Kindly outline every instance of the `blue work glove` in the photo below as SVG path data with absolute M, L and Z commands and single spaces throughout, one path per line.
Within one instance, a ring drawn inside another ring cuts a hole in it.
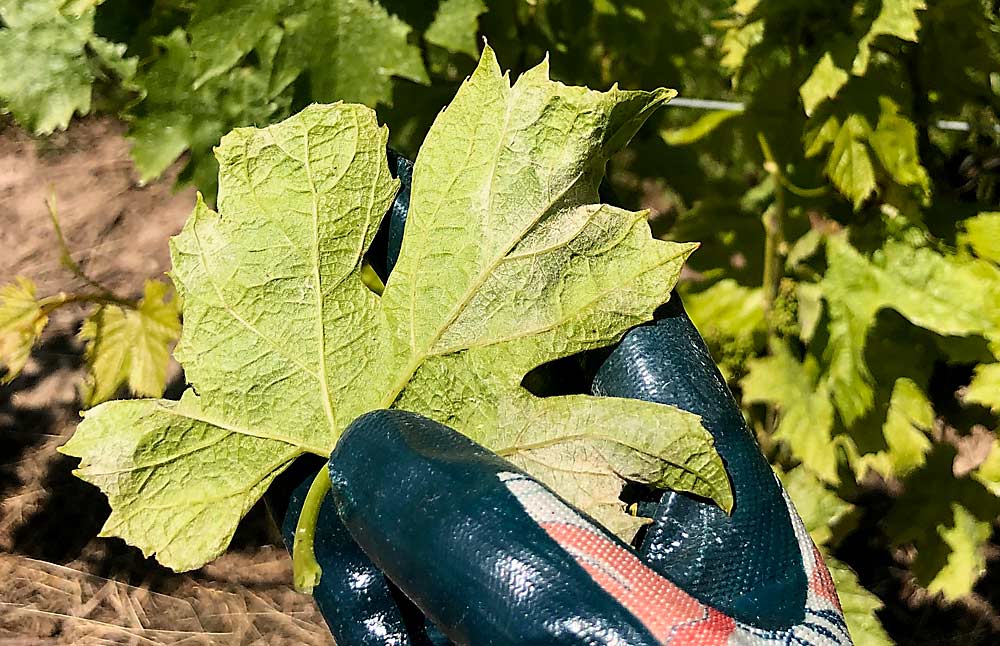
M 322 504 L 314 548 L 324 574 L 313 594 L 339 645 L 505 645 L 546 644 L 626 645 L 842 645 L 851 643 L 831 578 L 786 494 L 765 460 L 704 343 L 675 295 L 651 324 L 632 329 L 599 365 L 590 386 L 594 395 L 633 398 L 676 406 L 701 416 L 730 474 L 736 502 L 729 516 L 711 502 L 671 491 L 646 507 L 652 520 L 637 549 L 626 545 L 511 464 L 449 428 L 413 413 L 378 410 L 360 417 L 348 428 L 328 462 L 333 489 Z M 384 232 L 375 242 L 386 250 L 383 276 L 391 270 L 399 250 L 408 202 L 411 164 L 391 155 L 403 185 Z M 293 492 L 282 528 L 289 547 L 309 481 Z

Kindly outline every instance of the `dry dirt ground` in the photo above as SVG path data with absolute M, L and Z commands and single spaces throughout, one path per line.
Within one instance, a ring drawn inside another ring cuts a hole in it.
M 170 572 L 117 539 L 95 538 L 109 510 L 99 490 L 71 476 L 74 461 L 55 451 L 75 429 L 79 406 L 75 390 L 81 375 L 81 347 L 75 336 L 83 310 L 58 310 L 25 372 L 10 385 L 0 388 L 0 645 L 70 644 L 333 644 L 311 597 L 297 593 L 290 587 L 291 563 L 264 509 L 255 507 L 241 527 L 229 553 L 201 570 L 183 575 Z M 169 267 L 167 239 L 179 230 L 195 202 L 193 189 L 174 190 L 172 175 L 145 186 L 138 185 L 120 123 L 96 118 L 77 121 L 68 132 L 37 141 L 10 125 L 0 125 L 0 285 L 20 273 L 34 279 L 43 295 L 82 286 L 60 263 L 55 234 L 48 220 L 46 202 L 53 194 L 68 246 L 87 274 L 126 296 L 138 296 L 145 279 L 162 275 Z M 172 371 L 176 390 L 180 370 Z

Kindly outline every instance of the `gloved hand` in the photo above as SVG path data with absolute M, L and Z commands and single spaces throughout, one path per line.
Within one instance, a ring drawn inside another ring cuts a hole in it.
M 732 480 L 735 504 L 729 516 L 711 502 L 669 491 L 647 508 L 652 521 L 635 551 L 518 469 L 453 430 L 417 415 L 400 411 L 374 411 L 353 422 L 328 462 L 333 491 L 323 500 L 314 547 L 324 575 L 313 594 L 340 646 L 456 644 L 489 645 L 562 644 L 613 645 L 842 645 L 851 643 L 830 576 L 786 494 L 765 460 L 700 336 L 675 295 L 651 324 L 632 329 L 599 366 L 590 386 L 594 395 L 635 398 L 672 405 L 702 416 L 702 424 L 711 432 Z M 389 215 L 388 235 L 375 240 L 387 250 L 382 273 L 389 272 L 398 254 L 409 196 L 410 163 L 393 157 L 403 187 Z M 289 548 L 309 481 L 293 492 L 283 526 Z

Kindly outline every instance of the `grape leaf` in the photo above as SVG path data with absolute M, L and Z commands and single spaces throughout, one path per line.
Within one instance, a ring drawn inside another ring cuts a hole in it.
M 965 220 L 961 224 L 962 231 L 959 235 L 959 242 L 970 247 L 976 255 L 984 259 L 1000 264 L 1000 212 L 984 212 Z
M 223 134 L 236 127 L 270 123 L 287 116 L 291 98 L 288 87 L 303 74 L 308 78 L 312 101 L 350 100 L 373 106 L 392 103 L 392 78 L 397 76 L 426 84 L 427 78 L 418 47 L 407 42 L 410 27 L 371 0 L 340 0 L 336 2 L 267 0 L 253 3 L 213 0 L 197 4 L 187 27 L 155 39 L 160 52 L 136 80 L 145 90 L 143 100 L 128 112 L 134 157 L 145 182 L 158 176 L 187 149 L 193 153 L 187 175 L 202 189 L 213 187 L 218 168 L 210 153 Z
M 839 413 L 848 426 L 869 410 L 873 401 L 872 379 L 864 360 L 864 350 L 867 334 L 879 310 L 886 308 L 894 309 L 918 326 L 943 335 L 965 336 L 977 334 L 992 338 L 1000 337 L 1000 271 L 984 262 L 945 257 L 928 248 L 914 247 L 902 242 L 890 241 L 869 261 L 850 245 L 843 235 L 827 237 L 827 257 L 829 268 L 821 282 L 831 320 L 827 358 L 829 365 L 828 383 Z
M 964 402 L 979 404 L 989 408 L 995 412 L 1000 412 L 1000 363 L 990 363 L 977 365 L 971 382 L 964 390 L 962 398 Z
M 143 396 L 161 396 L 165 388 L 170 344 L 176 340 L 180 332 L 180 309 L 176 298 L 168 298 L 168 286 L 160 281 L 151 280 L 146 282 L 143 296 L 135 310 L 112 305 L 101 306 L 84 321 L 79 335 L 86 343 L 86 358 L 90 374 L 84 387 L 83 398 L 85 406 L 89 407 L 113 397 L 126 382 L 133 393 Z
M 951 445 L 937 444 L 922 467 L 907 478 L 904 490 L 885 519 L 884 528 L 894 544 L 914 544 L 918 553 L 911 567 L 919 583 L 952 599 L 969 592 L 982 573 L 982 551 L 990 536 L 991 523 L 1000 512 L 1000 501 L 977 477 L 956 477 L 954 471 L 955 450 Z
M 35 284 L 25 277 L 17 277 L 16 282 L 0 287 L 0 366 L 6 367 L 6 372 L 0 379 L 0 384 L 9 383 L 22 371 L 28 359 L 32 347 L 36 342 L 47 322 L 48 318 L 43 311 L 37 298 Z
M 908 378 L 899 378 L 894 383 L 881 431 L 886 448 L 875 452 L 854 456 L 854 471 L 862 477 L 869 467 L 887 477 L 901 477 L 924 464 L 926 455 L 932 447 L 928 434 L 934 422 L 934 410 L 926 395 L 914 381 Z
M 866 143 L 871 134 L 871 126 L 861 114 L 852 114 L 845 119 L 833 141 L 829 157 L 825 169 L 827 175 L 840 192 L 852 200 L 855 210 L 876 190 L 875 173 Z
M 617 498 L 625 480 L 690 491 L 731 507 L 732 497 L 722 462 L 696 416 L 673 408 L 634 400 L 577 396 L 536 398 L 519 385 L 526 372 L 548 361 L 612 343 L 662 305 L 694 245 L 653 240 L 644 214 L 597 204 L 597 190 L 606 162 L 672 92 L 598 92 L 551 82 L 544 62 L 511 84 L 487 47 L 476 70 L 433 124 L 415 164 L 408 220 L 400 256 L 380 298 L 361 281 L 362 258 L 397 190 L 386 161 L 387 129 L 378 127 L 372 110 L 358 105 L 313 106 L 269 129 L 235 129 L 217 150 L 220 166 L 219 214 L 201 202 L 172 247 L 173 277 L 184 302 L 184 329 L 175 353 L 193 387 L 177 402 L 150 400 L 105 403 L 89 411 L 63 452 L 82 458 L 78 475 L 105 490 L 113 510 L 103 533 L 118 535 L 177 570 L 196 568 L 224 550 L 240 518 L 287 463 L 305 451 L 327 456 L 346 425 L 365 411 L 389 407 L 410 410 L 449 424 L 521 466 L 626 538 L 637 528 Z
M 354 101 L 373 107 L 380 103 L 388 105 L 392 104 L 392 77 L 400 77 L 419 83 L 429 83 L 419 48 L 407 41 L 411 28 L 396 16 L 390 15 L 382 5 L 371 0 L 294 0 L 282 14 L 282 23 L 285 33 L 278 55 L 272 86 L 272 94 L 288 86 L 294 79 L 307 72 L 313 101 Z
M 824 560 L 833 579 L 853 643 L 857 646 L 890 646 L 894 643 L 881 625 L 875 613 L 884 607 L 884 603 L 875 595 L 863 587 L 858 580 L 857 576 L 847 565 L 828 555 L 824 555 Z
M 1 0 L 0 5 L 0 21 L 7 27 L 0 30 L 0 102 L 21 124 L 39 134 L 47 134 L 67 126 L 74 113 L 85 114 L 90 113 L 92 88 L 94 81 L 112 74 L 127 82 L 135 72 L 136 60 L 123 58 L 125 46 L 108 42 L 94 33 L 95 6 L 104 0 Z
M 917 129 L 911 121 L 900 114 L 898 105 L 886 97 L 880 97 L 880 115 L 875 129 L 871 134 L 869 142 L 884 169 L 901 185 L 918 187 L 926 199 L 930 194 L 930 178 L 920 162 L 917 146 Z
M 856 75 L 861 76 L 865 74 L 870 60 L 872 43 L 880 36 L 890 36 L 913 42 L 917 42 L 917 33 L 920 27 L 920 22 L 916 12 L 927 8 L 923 0 L 883 0 L 879 12 L 868 31 L 861 39 L 858 44 L 858 52 L 853 63 L 852 72 Z
M 662 129 L 659 134 L 667 144 L 675 146 L 689 145 L 698 141 L 711 134 L 720 126 L 731 119 L 740 115 L 739 111 L 723 110 L 709 111 L 690 125 L 678 128 Z
M 268 91 L 276 50 L 282 35 L 279 29 L 270 31 L 257 42 L 254 51 L 257 64 L 236 66 L 221 74 L 199 81 L 199 61 L 184 31 L 178 29 L 154 40 L 160 52 L 154 61 L 139 74 L 137 82 L 145 88 L 145 98 L 129 114 L 130 125 L 128 135 L 132 143 L 132 156 L 143 180 L 148 181 L 157 177 L 186 150 L 191 150 L 191 160 L 187 173 L 202 188 L 214 186 L 218 167 L 210 153 L 222 134 L 235 127 L 259 122 L 266 123 L 286 115 L 290 101 L 282 98 L 269 99 Z
M 834 537 L 833 529 L 854 511 L 854 506 L 840 498 L 821 481 L 807 467 L 799 466 L 785 473 L 776 469 L 785 488 L 805 526 L 816 545 L 822 547 L 828 545 Z
M 705 290 L 685 297 L 685 308 L 701 334 L 707 337 L 722 337 L 737 338 L 754 335 L 764 328 L 764 298 L 761 289 L 743 287 L 732 279 L 723 279 Z
M 468 54 L 474 58 L 478 57 L 479 51 L 476 36 L 478 29 L 478 19 L 480 15 L 486 12 L 487 8 L 482 0 L 443 0 L 438 8 L 433 21 L 426 31 L 424 37 L 427 42 L 441 47 L 452 52 Z
M 818 381 L 820 368 L 814 357 L 807 355 L 804 362 L 798 362 L 785 345 L 777 344 L 772 349 L 772 356 L 748 361 L 748 372 L 741 382 L 744 403 L 772 403 L 782 415 L 773 437 L 788 443 L 793 455 L 824 481 L 835 483 L 839 481 L 837 470 L 837 449 L 831 436 L 833 425 L 833 409 L 826 386 Z
M 835 97 L 839 91 L 848 80 L 849 76 L 847 72 L 839 68 L 834 62 L 830 52 L 826 52 L 820 59 L 809 76 L 799 89 L 799 93 L 803 103 L 805 113 L 810 116 L 817 106 L 826 99 Z
M 975 584 L 986 571 L 985 547 L 992 534 L 991 522 L 979 520 L 959 504 L 952 504 L 953 516 L 953 527 L 940 526 L 937 531 L 949 549 L 946 563 L 926 586 L 931 593 L 941 592 L 947 600 L 955 600 L 971 592 Z

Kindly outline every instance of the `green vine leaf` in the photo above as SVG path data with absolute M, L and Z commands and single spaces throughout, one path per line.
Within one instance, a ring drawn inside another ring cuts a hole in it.
M 955 448 L 939 443 L 928 456 L 925 464 L 906 479 L 904 491 L 884 521 L 885 531 L 895 545 L 912 544 L 918 552 L 912 568 L 918 582 L 933 592 L 941 592 L 950 600 L 968 593 L 983 573 L 985 561 L 983 551 L 990 537 L 992 522 L 1000 512 L 1000 501 L 975 471 L 971 476 L 956 477 L 954 471 Z
M 127 384 L 132 393 L 142 396 L 161 396 L 165 388 L 170 347 L 180 334 L 180 307 L 177 299 L 168 297 L 169 288 L 164 282 L 152 280 L 146 283 L 143 297 L 134 309 L 111 305 L 101 305 L 83 322 L 79 337 L 86 342 L 85 356 L 90 373 L 83 387 L 83 400 L 85 407 L 90 407 L 112 398 L 123 385 Z
M 944 543 L 948 546 L 947 559 L 944 565 L 926 586 L 931 593 L 941 592 L 947 600 L 955 600 L 971 592 L 975 584 L 986 571 L 985 548 L 992 534 L 992 524 L 988 521 L 979 520 L 959 504 L 952 504 L 953 526 L 939 526 L 938 531 Z
M 855 509 L 853 505 L 841 499 L 806 467 L 799 466 L 786 472 L 777 471 L 781 481 L 816 545 L 822 548 L 828 546 L 834 539 L 834 529 L 848 517 Z
M 871 468 L 886 477 L 902 477 L 924 464 L 926 455 L 932 446 L 929 434 L 934 422 L 934 410 L 926 395 L 914 381 L 908 378 L 899 378 L 894 382 L 881 430 L 885 448 L 878 451 L 854 456 L 853 466 L 856 473 L 863 477 L 867 469 Z
M 136 60 L 123 58 L 125 45 L 112 43 L 94 34 L 95 7 L 104 0 L 1 0 L 0 5 L 0 23 L 7 27 L 0 29 L 0 103 L 23 125 L 37 134 L 48 134 L 67 127 L 74 114 L 86 115 L 91 109 L 92 86 L 96 80 L 113 75 L 125 84 L 135 72 Z
M 923 0 L 883 0 L 879 12 L 868 31 L 861 39 L 858 44 L 858 52 L 853 63 L 852 73 L 858 76 L 863 76 L 867 71 L 871 55 L 871 47 L 876 38 L 883 36 L 889 36 L 916 43 L 920 23 L 917 11 L 926 9 L 926 5 Z
M 428 43 L 439 46 L 449 51 L 457 53 L 463 53 L 475 58 L 479 56 L 479 45 L 476 39 L 478 28 L 478 17 L 488 10 L 482 0 L 443 0 L 438 8 L 433 21 L 424 34 L 424 38 Z
M 880 97 L 880 115 L 875 129 L 871 134 L 869 142 L 881 165 L 898 184 L 905 186 L 913 186 L 919 188 L 926 201 L 930 196 L 930 178 L 920 162 L 917 143 L 918 136 L 916 127 L 910 120 L 900 114 L 898 105 L 886 97 Z
M 863 587 L 858 580 L 857 575 L 848 566 L 829 555 L 825 555 L 824 559 L 835 584 L 851 637 L 855 646 L 890 646 L 894 643 L 881 625 L 875 613 L 884 607 L 884 603 L 874 594 Z
M 871 126 L 861 114 L 852 114 L 845 119 L 832 143 L 831 149 L 825 169 L 827 175 L 839 191 L 850 199 L 856 210 L 876 189 L 875 170 L 868 150 L 867 141 L 871 134 Z
M 744 403 L 769 403 L 775 405 L 782 416 L 773 437 L 788 443 L 793 455 L 825 482 L 839 483 L 837 471 L 838 454 L 832 435 L 834 410 L 826 386 L 819 382 L 819 365 L 813 356 L 807 355 L 803 363 L 798 362 L 785 345 L 779 344 L 772 348 L 772 356 L 748 362 L 748 373 L 741 382 Z
M 526 372 L 555 359 L 614 342 L 666 300 L 693 245 L 653 240 L 644 214 L 599 204 L 597 191 L 608 157 L 624 146 L 651 113 L 674 95 L 670 90 L 597 92 L 550 81 L 545 63 L 523 74 L 512 86 L 487 47 L 476 70 L 433 124 L 416 162 L 407 226 L 399 260 L 380 298 L 361 281 L 362 258 L 397 190 L 386 161 L 387 129 L 378 127 L 372 110 L 355 104 L 316 105 L 271 128 L 234 130 L 217 150 L 221 168 L 218 214 L 201 202 L 172 247 L 173 277 L 184 302 L 184 329 L 175 354 L 194 388 L 178 401 L 109 402 L 90 410 L 63 452 L 82 458 L 78 475 L 107 493 L 113 510 L 103 533 L 117 535 L 178 571 L 198 567 L 224 550 L 240 518 L 288 463 L 305 451 L 327 456 L 348 424 L 365 411 L 390 407 L 412 410 L 448 424 L 523 467 L 625 538 L 635 533 L 638 521 L 625 513 L 617 497 L 626 480 L 689 491 L 731 507 L 732 498 L 723 464 L 697 417 L 674 408 L 633 400 L 579 396 L 537 398 L 519 385 Z
M 36 295 L 36 288 L 32 280 L 18 276 L 14 283 L 0 287 L 0 366 L 6 367 L 6 372 L 0 379 L 0 384 L 9 383 L 22 371 L 30 355 L 31 349 L 41 334 L 48 320 Z
M 132 156 L 143 181 L 151 181 L 162 173 L 188 149 L 192 153 L 187 172 L 195 184 L 204 187 L 214 186 L 218 172 L 218 165 L 210 153 L 222 134 L 235 127 L 255 123 L 267 123 L 287 115 L 290 101 L 283 97 L 270 98 L 268 93 L 277 49 L 282 37 L 280 30 L 272 30 L 257 41 L 253 50 L 257 65 L 239 65 L 206 79 L 199 65 L 199 59 L 184 30 L 176 29 L 169 34 L 155 39 L 158 54 L 155 60 L 139 74 L 137 80 L 145 89 L 145 98 L 127 115 L 130 122 L 128 136 L 132 143 Z
M 799 92 L 806 114 L 811 115 L 819 104 L 827 99 L 835 97 L 841 88 L 847 83 L 849 76 L 847 72 L 841 69 L 836 65 L 830 52 L 826 52 L 820 59 L 807 79 L 800 88 Z
M 902 242 L 890 241 L 869 260 L 852 247 L 844 236 L 828 236 L 827 241 L 827 258 L 829 267 L 821 282 L 831 320 L 829 327 L 830 337 L 826 355 L 829 366 L 827 381 L 837 409 L 846 424 L 851 425 L 871 408 L 873 401 L 872 379 L 864 358 L 866 338 L 878 312 L 884 308 L 893 308 L 916 325 L 942 335 L 958 336 L 981 335 L 989 339 L 1000 338 L 1000 270 L 986 262 L 945 257 L 926 247 L 914 247 Z
M 962 222 L 960 225 L 963 230 L 959 233 L 959 242 L 970 247 L 975 254 L 981 258 L 1000 264 L 1000 212 L 984 212 Z
M 976 366 L 973 379 L 963 392 L 962 398 L 964 402 L 978 404 L 989 408 L 994 412 L 1000 412 L 1000 363 L 989 363 Z

